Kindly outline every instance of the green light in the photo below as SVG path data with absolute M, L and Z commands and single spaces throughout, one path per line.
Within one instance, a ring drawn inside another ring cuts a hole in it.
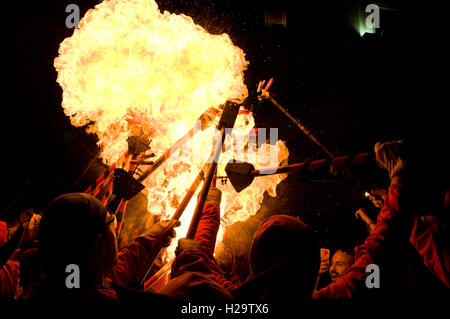
M 376 32 L 375 28 L 371 28 L 366 26 L 365 20 L 360 20 L 358 30 L 361 37 L 363 37 L 365 33 L 373 34 L 377 33 Z
M 353 16 L 352 23 L 355 29 L 359 34 L 362 38 L 366 33 L 372 34 L 376 34 L 376 29 L 370 22 L 369 25 L 366 21 L 368 17 L 368 13 L 366 12 L 365 11 L 366 6 L 359 6 L 359 7 Z

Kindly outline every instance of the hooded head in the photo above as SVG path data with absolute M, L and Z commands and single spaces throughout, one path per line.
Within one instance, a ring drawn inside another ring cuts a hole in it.
M 43 213 L 38 235 L 42 252 L 51 269 L 62 272 L 68 264 L 77 264 L 80 268 L 80 272 L 97 276 L 104 273 L 113 266 L 117 258 L 117 245 L 115 231 L 115 216 L 108 213 L 104 205 L 96 198 L 90 195 L 82 193 L 71 193 L 60 196 L 51 202 Z
M 310 299 L 312 294 L 319 256 L 313 235 L 307 225 L 297 218 L 285 215 L 274 215 L 265 221 L 255 233 L 249 255 L 250 275 L 246 283 L 235 291 L 234 296 L 238 298 L 255 297 L 270 300 L 276 298 Z
M 308 227 L 299 219 L 285 215 L 274 215 L 265 221 L 258 229 L 254 236 L 250 251 L 249 259 L 251 272 L 254 276 L 273 266 L 282 262 L 293 261 L 301 261 L 301 259 L 308 258 L 309 249 L 303 251 L 306 242 L 310 241 Z

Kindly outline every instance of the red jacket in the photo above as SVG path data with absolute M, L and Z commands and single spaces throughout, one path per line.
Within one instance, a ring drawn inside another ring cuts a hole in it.
M 357 251 L 354 264 L 348 270 L 344 275 L 335 282 L 313 293 L 313 298 L 317 299 L 322 298 L 336 299 L 343 298 L 352 298 L 352 292 L 359 288 L 367 275 L 365 271 L 367 265 L 374 263 L 374 259 L 381 256 L 385 247 L 391 245 L 396 245 L 393 242 L 393 233 L 401 231 L 398 226 L 403 225 L 408 225 L 407 220 L 412 223 L 409 241 L 422 257 L 426 268 L 443 282 L 446 287 L 449 287 L 449 272 L 448 247 L 438 252 L 435 238 L 430 226 L 423 224 L 418 216 L 414 215 L 406 216 L 402 210 L 402 197 L 404 186 L 401 184 L 392 184 L 389 188 L 385 204 L 378 217 L 376 226 L 363 244 L 357 247 Z
M 7 223 L 3 221 L 0 221 L 0 247 L 7 242 Z
M 136 279 L 135 276 L 141 271 L 140 267 L 146 264 L 142 262 L 149 252 L 151 248 L 151 242 L 143 237 L 138 238 L 131 244 L 119 252 L 118 257 L 118 261 L 109 274 L 106 280 L 106 287 L 94 288 L 81 294 L 81 298 L 95 298 L 118 299 L 117 291 L 109 287 L 113 284 L 115 284 L 126 288 L 132 281 Z M 2 281 L 1 293 L 6 292 L 9 298 L 14 296 L 14 291 L 19 282 L 19 262 L 14 261 L 17 265 L 12 263 L 7 272 L 0 272 L 0 277 Z M 23 299 L 27 299 L 31 297 L 37 286 L 36 284 L 24 290 L 24 294 L 20 297 Z
M 124 248 L 119 252 L 118 256 L 118 260 L 116 264 L 110 272 L 107 279 L 107 283 L 109 284 L 113 283 L 126 288 L 129 284 L 135 280 L 138 280 L 135 275 L 142 273 L 141 267 L 146 265 L 146 263 L 143 263 L 150 251 L 151 247 L 151 242 L 143 237 L 138 237 L 135 241 L 128 246 Z
M 10 299 L 14 299 L 16 292 L 18 291 L 20 270 L 19 267 L 19 262 L 12 260 L 8 260 L 3 266 L 0 270 L 0 300 Z
M 216 238 L 220 223 L 220 209 L 218 205 L 211 202 L 205 204 L 194 239 L 200 242 L 200 251 L 190 252 L 191 256 L 197 256 L 196 261 L 201 263 L 213 274 L 214 280 L 227 288 L 232 286 L 232 283 L 226 280 L 213 256 L 216 242 Z M 119 252 L 118 261 L 114 268 L 111 271 L 108 277 L 110 282 L 126 287 L 129 283 L 136 279 L 135 277 L 139 272 L 142 260 L 149 252 L 151 248 L 151 243 L 144 238 L 146 237 L 140 237 L 133 243 Z M 178 257 L 172 270 L 178 274 L 193 267 L 187 259 L 183 259 L 182 263 Z
M 200 243 L 200 249 L 186 249 L 177 256 L 172 267 L 171 279 L 167 285 L 157 292 L 176 298 L 182 298 L 187 295 L 194 297 L 197 295 L 207 294 L 205 298 L 232 298 L 228 291 L 235 288 L 234 284 L 225 278 L 218 264 L 213 256 L 215 247 L 217 234 L 220 224 L 220 207 L 215 203 L 211 202 L 207 202 L 204 207 L 197 229 L 194 239 Z
M 172 278 L 176 277 L 185 272 L 190 272 L 194 271 L 206 273 L 216 282 L 227 289 L 234 289 L 234 284 L 225 278 L 219 266 L 213 256 L 216 243 L 217 234 L 220 224 L 220 209 L 218 205 L 212 202 L 207 202 L 204 207 L 197 229 L 196 234 L 194 239 L 200 243 L 200 250 L 188 250 L 178 256 L 175 261 L 172 272 Z M 109 274 L 109 281 L 124 287 L 137 278 L 134 277 L 139 273 L 142 260 L 149 252 L 151 245 L 143 236 L 119 253 L 118 262 Z

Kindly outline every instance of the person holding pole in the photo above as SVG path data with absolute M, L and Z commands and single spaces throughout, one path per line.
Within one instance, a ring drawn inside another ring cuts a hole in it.
M 179 240 L 175 260 L 172 266 L 171 279 L 166 286 L 157 292 L 178 299 L 182 299 L 187 297 L 201 299 L 232 299 L 232 295 L 228 292 L 235 288 L 233 283 L 227 280 L 223 274 L 213 255 L 216 243 L 216 239 L 220 224 L 220 213 L 221 191 L 217 188 L 211 187 L 208 192 L 202 212 L 193 239 L 183 238 Z
M 91 195 L 82 193 L 68 193 L 60 196 L 53 200 L 44 211 L 39 227 L 38 238 L 41 252 L 44 263 L 44 275 L 24 290 L 19 299 L 36 299 L 40 300 L 49 299 L 57 300 L 84 299 L 120 299 L 127 287 L 141 267 L 145 258 L 149 255 L 156 256 L 161 246 L 168 246 L 175 235 L 174 227 L 179 225 L 179 221 L 162 221 L 152 226 L 127 247 L 118 252 L 116 231 L 117 222 L 115 216 L 109 213 L 103 204 L 98 199 Z

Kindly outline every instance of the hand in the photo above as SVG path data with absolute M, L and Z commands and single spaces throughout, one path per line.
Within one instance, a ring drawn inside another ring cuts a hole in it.
M 323 248 L 321 248 L 320 251 L 321 262 L 319 270 L 319 276 L 328 271 L 329 267 L 329 261 L 330 253 L 329 249 Z
M 327 272 L 329 268 L 330 265 L 329 258 L 321 260 L 319 271 L 319 275 L 323 275 L 322 274 Z
M 382 209 L 384 205 L 384 201 L 386 200 L 387 192 L 385 189 L 377 188 L 370 190 L 369 198 L 370 200 L 376 208 L 381 209 Z
M 391 178 L 405 167 L 406 162 L 404 156 L 404 152 L 405 146 L 403 141 L 394 141 L 385 143 L 377 142 L 374 148 L 377 162 L 380 167 L 385 169 L 388 171 L 390 178 Z
M 39 225 L 41 219 L 41 215 L 33 214 L 29 220 L 23 224 L 24 231 L 23 232 L 21 240 L 21 243 L 27 242 L 31 242 L 37 238 Z
M 176 256 L 178 256 L 183 251 L 187 249 L 196 249 L 196 250 L 200 249 L 200 242 L 196 240 L 184 238 L 180 238 L 178 241 L 178 244 L 176 250 Z
M 269 97 L 270 95 L 270 93 L 264 90 L 263 89 L 261 93 L 259 97 L 258 95 L 258 99 L 261 100 Z
M 162 246 L 165 247 L 169 246 L 172 239 L 176 237 L 176 233 L 174 228 L 180 226 L 181 222 L 177 220 L 163 220 L 153 225 L 139 237 L 145 238 L 153 242 L 162 243 Z
M 220 206 L 222 193 L 220 189 L 214 187 L 209 189 L 205 202 L 213 202 Z

